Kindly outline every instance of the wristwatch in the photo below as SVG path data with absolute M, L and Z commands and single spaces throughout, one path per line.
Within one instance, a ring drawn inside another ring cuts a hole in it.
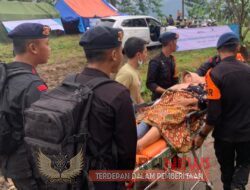
M 207 137 L 207 134 L 206 134 L 201 131 L 200 130 L 199 135 L 200 137 L 205 138 Z

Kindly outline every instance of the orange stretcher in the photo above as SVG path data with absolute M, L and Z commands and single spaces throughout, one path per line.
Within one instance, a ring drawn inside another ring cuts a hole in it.
M 141 151 L 139 155 L 138 153 L 136 156 L 136 161 L 137 165 L 140 165 L 151 159 L 161 152 L 163 150 L 167 148 L 167 144 L 165 140 L 161 139 L 159 140 L 146 148 Z
M 141 153 L 136 155 L 136 162 L 137 166 L 135 170 L 133 171 L 135 172 L 143 170 L 151 170 L 156 168 L 163 169 L 170 169 L 171 171 L 171 168 L 166 168 L 162 162 L 163 159 L 166 158 L 170 160 L 178 154 L 174 148 L 164 139 L 161 139 L 156 142 L 139 152 Z M 205 182 L 206 184 L 206 189 L 209 190 L 213 190 L 213 186 L 211 182 L 209 180 L 202 166 L 199 161 L 199 159 L 195 151 L 196 150 L 191 150 L 191 152 L 194 158 L 198 160 L 198 165 L 204 176 L 205 181 L 197 181 L 190 190 L 194 190 L 197 185 L 201 182 Z M 199 114 L 205 115 L 206 111 L 204 110 L 202 111 L 194 112 L 187 115 L 186 118 L 186 122 L 189 128 L 190 122 L 189 122 L 192 118 L 192 116 Z M 152 182 L 143 190 L 147 190 L 150 189 L 153 185 L 157 183 L 158 180 L 156 180 Z M 132 189 L 136 190 L 136 182 L 132 182 L 132 184 L 130 184 L 128 189 Z M 180 185 L 180 190 L 185 190 L 184 185 Z M 205 121 L 201 125 L 205 126 Z M 185 183 L 184 181 L 183 184 Z

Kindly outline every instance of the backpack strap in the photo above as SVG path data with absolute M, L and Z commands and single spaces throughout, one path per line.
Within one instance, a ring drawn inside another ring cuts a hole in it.
M 4 86 L 6 78 L 7 78 L 7 73 L 5 64 L 0 62 L 0 92 L 1 92 Z
M 102 77 L 97 77 L 93 79 L 92 79 L 89 81 L 84 85 L 82 85 L 86 87 L 87 86 L 90 90 L 91 91 L 92 91 L 96 88 L 102 85 L 109 83 L 116 82 L 108 78 Z M 91 96 L 89 101 L 88 102 L 86 106 L 87 106 L 87 109 L 85 110 L 89 110 L 91 106 L 93 97 L 93 92 L 92 92 L 92 96 Z M 85 114 L 84 112 L 83 116 L 84 120 L 86 117 L 87 119 L 88 111 L 85 111 Z
M 64 80 L 63 79 L 62 85 L 64 86 L 68 86 L 78 88 L 82 87 L 81 86 L 81 84 L 76 82 L 76 77 L 77 79 L 78 74 L 69 74 L 69 76 L 68 74 Z
M 12 72 L 8 72 L 6 66 L 6 64 L 1 62 L 0 63 L 0 93 L 3 93 L 3 90 L 5 85 L 10 78 L 20 75 L 25 74 L 32 74 L 32 72 L 28 70 L 22 69 L 14 69 L 10 71 Z
M 71 74 L 67 76 L 63 82 L 63 85 L 74 87 L 82 88 L 87 87 L 89 88 L 88 92 L 89 92 L 102 85 L 113 82 L 116 82 L 112 80 L 104 77 L 97 77 L 93 79 L 92 79 L 85 84 L 83 85 L 80 83 L 78 83 L 76 82 L 77 74 Z M 89 93 L 89 97 L 86 105 L 80 122 L 80 126 L 78 129 L 78 134 L 76 135 L 74 135 L 67 139 L 67 142 L 65 142 L 66 144 L 70 142 L 79 142 L 82 137 L 82 134 L 84 134 L 88 133 L 88 128 L 87 119 L 92 102 L 93 98 L 93 92 L 92 92 L 90 93 Z
M 108 78 L 102 77 L 97 77 L 93 79 L 92 79 L 86 83 L 86 87 L 87 86 L 92 90 L 93 90 L 98 87 L 105 84 L 110 83 L 116 82 Z
M 98 150 L 97 150 L 96 146 L 90 136 L 89 135 L 90 139 L 88 141 L 89 150 L 91 151 L 93 156 L 89 164 L 91 164 L 87 167 L 93 167 L 91 166 L 98 167 L 99 165 L 100 169 L 104 169 L 102 163 L 103 165 L 104 161 L 102 155 L 102 151 Z M 92 90 L 101 86 L 105 84 L 114 82 L 116 82 L 108 78 L 102 77 L 96 77 L 88 82 L 86 85 L 87 86 Z M 117 145 L 116 144 L 114 140 L 112 140 L 112 156 L 114 159 L 115 165 L 117 165 L 118 155 Z M 90 135 L 88 132 L 89 130 L 89 129 L 88 125 L 84 126 L 84 125 L 80 127 L 80 131 L 84 133 L 88 133 Z M 93 102 L 91 101 L 90 101 L 91 103 Z M 87 116 L 88 115 L 84 116 L 87 117 Z M 86 114 L 85 112 L 84 115 Z
M 82 116 L 81 119 L 77 134 L 74 135 L 68 138 L 67 139 L 64 143 L 74 143 L 78 142 L 79 143 L 89 138 L 88 142 L 88 146 L 91 147 L 90 150 L 92 152 L 93 158 L 96 162 L 101 162 L 102 158 L 100 157 L 101 153 L 97 149 L 94 143 L 91 138 L 90 133 L 89 135 L 88 117 L 89 111 L 91 107 L 92 102 L 94 93 L 92 91 L 98 87 L 105 84 L 110 83 L 116 82 L 108 78 L 102 77 L 97 77 L 90 80 L 84 84 L 77 82 L 77 74 L 72 74 L 67 76 L 63 83 L 63 85 L 65 85 L 83 88 L 85 87 L 89 88 L 90 92 L 89 95 L 88 100 L 86 105 Z M 112 143 L 112 155 L 116 155 L 117 153 L 114 143 L 113 141 Z M 89 168 L 89 166 L 86 167 Z

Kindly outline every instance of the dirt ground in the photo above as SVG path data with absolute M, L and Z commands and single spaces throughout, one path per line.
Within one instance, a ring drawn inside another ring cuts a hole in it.
M 49 87 L 49 89 L 51 89 L 58 85 L 61 81 L 62 82 L 66 75 L 72 73 L 77 73 L 81 72 L 84 66 L 84 64 L 74 60 L 72 60 L 66 63 L 54 64 L 47 64 L 39 66 L 37 70 L 41 78 L 46 82 Z
M 223 186 L 220 178 L 221 174 L 219 165 L 216 158 L 214 148 L 213 146 L 214 140 L 210 135 L 206 140 L 203 145 L 203 157 L 205 158 L 209 158 L 210 167 L 209 172 L 209 179 L 213 185 L 213 190 L 222 190 L 223 188 Z M 152 190 L 190 190 L 191 188 L 194 184 L 194 182 L 186 182 L 183 189 L 179 187 L 181 187 L 181 183 L 177 183 L 161 182 L 162 183 L 158 183 Z M 198 185 L 193 189 L 191 190 L 206 190 L 206 187 L 204 183 L 201 183 Z M 247 184 L 246 190 L 250 190 L 250 178 L 249 176 L 248 186 Z M 191 153 L 190 155 L 189 153 L 188 156 L 192 157 Z
M 52 64 L 48 64 L 40 65 L 37 69 L 38 72 L 40 76 L 47 84 L 49 88 L 53 88 L 58 84 L 63 81 L 63 80 L 67 74 L 74 73 L 78 73 L 82 71 L 84 67 L 86 60 L 84 57 L 76 57 L 66 61 L 65 60 L 61 62 L 59 61 L 56 63 Z M 149 59 L 159 53 L 159 48 L 157 47 L 153 48 L 151 48 L 149 52 L 148 59 Z M 124 62 L 126 62 L 126 58 L 124 56 Z

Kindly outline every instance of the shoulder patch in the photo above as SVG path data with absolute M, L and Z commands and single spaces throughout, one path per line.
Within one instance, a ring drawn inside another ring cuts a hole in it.
M 33 68 L 32 69 L 32 74 L 37 74 L 36 70 Z
M 211 78 L 210 74 L 211 70 L 211 68 L 207 73 L 205 77 L 206 82 L 207 98 L 210 100 L 219 100 L 221 98 L 221 94 L 219 89 L 215 84 Z
M 43 84 L 44 85 L 41 85 L 37 86 L 37 88 L 40 92 L 45 91 L 49 88 L 47 86 Z
M 236 57 L 237 60 L 243 62 L 245 62 L 245 60 L 242 55 L 241 53 L 238 53 Z

